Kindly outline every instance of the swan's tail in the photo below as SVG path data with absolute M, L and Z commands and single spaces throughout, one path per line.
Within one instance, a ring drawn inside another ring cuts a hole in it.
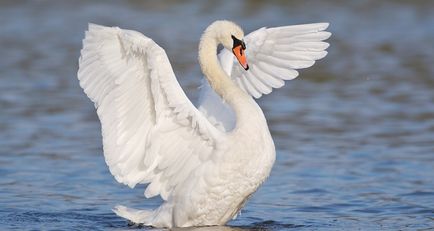
M 112 211 L 118 215 L 119 216 L 129 220 L 134 223 L 139 224 L 150 225 L 150 219 L 151 221 L 153 215 L 153 211 L 149 210 L 140 210 L 124 207 L 126 206 L 117 205 Z

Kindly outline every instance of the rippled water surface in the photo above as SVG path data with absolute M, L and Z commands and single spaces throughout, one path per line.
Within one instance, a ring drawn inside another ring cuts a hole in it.
M 145 3 L 138 1 L 42 1 L 0 1 L 0 183 L 0 229 L 34 230 L 123 230 L 141 228 L 132 226 L 111 212 L 111 208 L 117 204 L 142 208 L 152 208 L 160 203 L 159 199 L 144 200 L 142 186 L 132 190 L 117 183 L 110 174 L 103 160 L 99 122 L 92 104 L 81 91 L 76 78 L 77 60 L 84 32 L 89 22 L 138 30 L 151 37 L 166 49 L 179 79 L 190 98 L 196 99 L 201 75 L 196 61 L 197 43 L 202 30 L 214 20 L 224 18 L 236 21 L 248 31 L 261 27 L 327 21 L 333 34 L 328 56 L 313 67 L 302 71 L 299 78 L 287 83 L 285 87 L 258 100 L 267 117 L 277 150 L 277 160 L 270 178 L 251 199 L 237 219 L 229 223 L 230 227 L 210 230 L 418 230 L 434 229 L 434 1 L 368 1 L 198 1 L 153 1 Z

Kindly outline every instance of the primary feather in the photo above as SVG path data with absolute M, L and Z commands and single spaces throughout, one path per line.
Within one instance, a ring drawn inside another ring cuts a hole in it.
M 213 151 L 213 144 L 218 136 L 218 132 L 207 120 L 191 103 L 184 93 L 176 80 L 167 57 L 163 49 L 150 39 L 137 32 L 115 28 L 109 28 L 91 24 L 84 40 L 79 63 L 80 68 L 78 74 L 81 86 L 90 99 L 94 102 L 102 125 L 102 133 L 105 158 L 111 172 L 117 181 L 132 187 L 139 183 L 150 183 L 145 192 L 145 197 L 151 197 L 159 195 L 166 200 L 170 195 L 176 185 L 182 183 L 186 176 L 205 160 L 200 158 Z M 170 146 L 166 145 L 167 139 L 172 141 Z M 175 161 L 182 156 L 183 162 Z

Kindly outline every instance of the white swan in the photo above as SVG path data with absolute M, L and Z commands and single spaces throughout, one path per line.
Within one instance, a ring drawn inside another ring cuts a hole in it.
M 284 80 L 292 79 L 299 75 L 295 69 L 311 66 L 316 60 L 325 56 L 328 44 L 322 41 L 329 37 L 330 33 L 324 31 L 329 24 L 323 23 L 260 29 L 245 36 L 240 27 L 230 21 L 216 21 L 207 28 L 201 39 L 199 47 L 199 62 L 207 81 L 202 89 L 199 110 L 192 104 L 179 85 L 164 50 L 152 40 L 137 32 L 114 27 L 110 28 L 91 24 L 83 42 L 78 73 L 80 84 L 89 98 L 94 102 L 101 122 L 105 160 L 111 172 L 118 182 L 133 187 L 137 184 L 148 184 L 145 193 L 146 198 L 160 195 L 165 202 L 154 211 L 143 211 L 117 206 L 114 210 L 118 215 L 134 222 L 157 227 L 178 227 L 222 225 L 235 216 L 249 197 L 268 176 L 275 159 L 275 148 L 263 112 L 251 96 L 258 97 L 284 85 Z M 225 47 L 220 54 L 220 62 L 216 54 L 218 43 Z

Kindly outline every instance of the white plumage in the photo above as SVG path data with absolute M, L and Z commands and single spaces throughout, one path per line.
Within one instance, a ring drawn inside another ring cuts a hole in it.
M 286 80 L 291 80 L 297 77 L 298 73 L 295 69 L 307 68 L 313 65 L 315 61 L 326 56 L 329 44 L 323 41 L 327 39 L 331 36 L 331 32 L 323 31 L 328 28 L 329 23 L 315 23 L 311 24 L 296 25 L 270 28 L 264 27 L 250 33 L 244 38 L 247 47 L 246 54 L 248 58 L 250 69 L 249 71 L 244 71 L 234 58 L 233 54 L 228 49 L 223 49 L 219 54 L 219 60 L 223 69 L 240 88 L 255 98 L 259 98 L 264 94 L 268 94 L 272 92 L 273 88 L 280 88 L 284 86 Z M 212 121 L 216 121 L 216 126 L 224 127 L 226 131 L 232 129 L 235 125 L 235 117 L 232 109 L 227 104 L 223 103 L 221 99 L 209 85 L 207 81 L 203 81 L 200 94 L 199 103 L 199 110 L 206 114 Z
M 309 67 L 317 60 L 325 56 L 328 44 L 323 41 L 331 35 L 324 31 L 329 24 L 324 23 L 260 29 L 245 36 L 246 54 L 250 70 L 244 70 L 230 51 L 233 42 L 231 35 L 241 40 L 244 34 L 239 27 L 229 21 L 217 21 L 207 28 L 201 40 L 199 58 L 202 69 L 207 79 L 202 89 L 199 110 L 195 107 L 187 97 L 177 81 L 164 50 L 153 41 L 140 33 L 115 27 L 106 27 L 90 24 L 84 40 L 80 58 L 78 76 L 81 86 L 87 95 L 95 104 L 101 122 L 105 160 L 111 172 L 118 182 L 134 187 L 138 184 L 149 184 L 144 192 L 146 197 L 161 196 L 165 202 L 155 211 L 141 211 L 119 206 L 114 210 L 117 214 L 134 222 L 157 227 L 179 227 L 213 225 L 222 225 L 235 216 L 246 200 L 268 176 L 275 159 L 275 150 L 263 113 L 251 96 L 258 97 L 284 85 L 284 80 L 294 79 L 299 74 L 295 69 Z M 217 60 L 217 43 L 222 43 L 224 47 Z

